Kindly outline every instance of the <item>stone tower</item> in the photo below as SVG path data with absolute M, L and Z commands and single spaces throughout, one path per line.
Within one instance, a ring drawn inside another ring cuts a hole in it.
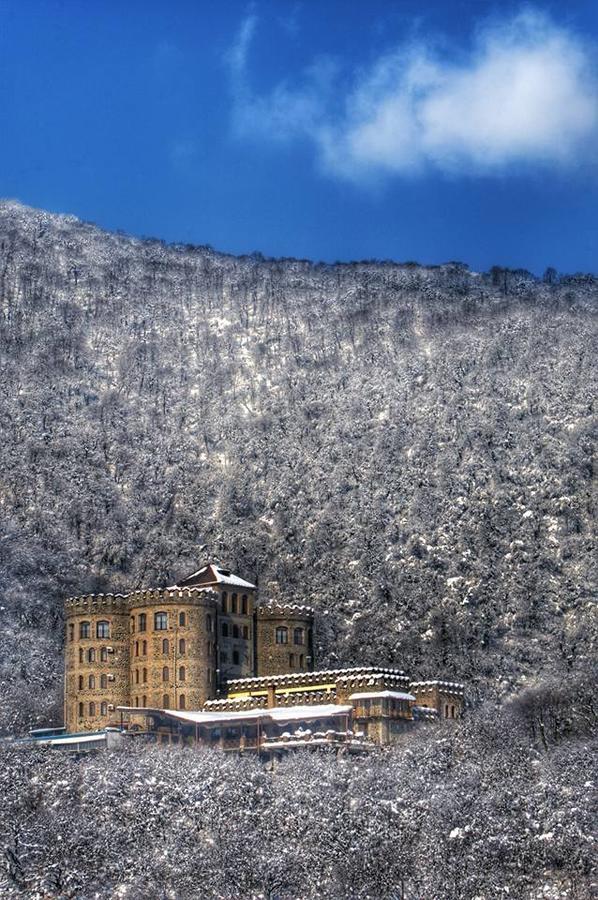
M 68 731 L 95 730 L 116 719 L 116 707 L 129 702 L 130 667 L 129 660 L 129 619 L 127 597 L 122 595 L 98 594 L 65 600 L 66 633 L 65 668 L 64 721 Z
M 271 601 L 257 607 L 256 614 L 257 675 L 262 676 L 283 674 L 304 671 L 312 671 L 314 667 L 313 632 L 314 613 L 311 607 Z

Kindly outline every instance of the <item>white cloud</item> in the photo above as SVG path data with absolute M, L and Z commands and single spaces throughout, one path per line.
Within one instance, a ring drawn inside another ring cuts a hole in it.
M 539 13 L 527 10 L 507 22 L 489 24 L 479 32 L 467 57 L 456 62 L 443 58 L 423 44 L 401 46 L 378 60 L 369 70 L 353 73 L 348 83 L 343 81 L 341 68 L 329 61 L 318 61 L 297 82 L 283 82 L 265 95 L 255 95 L 249 88 L 246 60 L 256 22 L 254 16 L 244 22 L 234 56 L 234 122 L 238 135 L 276 141 L 306 139 L 314 143 L 321 166 L 328 172 L 357 180 L 381 174 L 413 174 L 431 167 L 451 172 L 490 173 L 525 164 L 576 165 L 594 155 L 598 133 L 598 95 L 596 74 L 588 48 L 579 37 Z

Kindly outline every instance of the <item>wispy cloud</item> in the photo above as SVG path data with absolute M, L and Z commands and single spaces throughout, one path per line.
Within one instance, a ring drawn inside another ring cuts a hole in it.
M 380 175 L 413 175 L 433 167 L 448 172 L 491 173 L 531 163 L 559 166 L 581 163 L 594 154 L 598 132 L 598 84 L 591 53 L 581 38 L 537 11 L 527 9 L 508 21 L 488 23 L 479 31 L 467 56 L 449 60 L 421 41 L 400 46 L 377 60 L 371 68 L 346 74 L 338 61 L 318 60 L 297 79 L 287 79 L 262 96 L 251 91 L 248 64 L 251 41 L 258 24 L 255 15 L 246 18 L 228 59 L 234 87 L 233 123 L 238 135 L 272 141 L 308 140 L 313 143 L 321 168 L 330 173 L 358 181 Z

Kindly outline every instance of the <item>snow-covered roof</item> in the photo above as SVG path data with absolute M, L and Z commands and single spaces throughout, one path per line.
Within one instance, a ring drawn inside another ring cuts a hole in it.
M 275 675 L 252 677 L 228 680 L 227 687 L 229 692 L 253 689 L 295 681 L 307 686 L 324 681 L 338 681 L 343 682 L 366 677 L 377 679 L 397 679 L 403 682 L 409 682 L 402 670 L 368 666 L 342 669 L 331 669 Z
M 234 574 L 230 570 L 215 564 L 208 564 L 198 570 L 190 575 L 180 580 L 177 584 L 172 586 L 171 589 L 184 586 L 196 580 L 200 580 L 204 584 L 211 584 L 216 583 L 255 590 L 256 586 Z
M 370 699 L 383 699 L 390 698 L 400 700 L 415 701 L 415 696 L 409 693 L 397 692 L 389 690 L 382 690 L 384 691 L 372 692 L 362 692 L 354 693 L 349 696 L 349 700 Z
M 262 708 L 228 712 L 194 711 L 183 711 L 149 708 L 127 707 L 117 707 L 121 711 L 144 715 L 157 713 L 186 722 L 203 725 L 225 725 L 232 722 L 252 720 L 284 724 L 288 722 L 314 720 L 346 714 L 352 711 L 352 705 L 347 705 L 325 704 L 326 705 Z

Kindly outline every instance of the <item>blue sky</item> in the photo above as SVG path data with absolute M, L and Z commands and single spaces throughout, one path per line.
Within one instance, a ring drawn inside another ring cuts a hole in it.
M 436 263 L 459 259 L 480 270 L 498 264 L 540 271 L 552 264 L 562 271 L 598 270 L 598 145 L 597 78 L 598 4 L 593 0 L 528 5 L 467 0 L 396 0 L 226 3 L 177 0 L 110 2 L 0 0 L 0 195 L 54 211 L 72 213 L 105 227 L 177 241 L 208 243 L 220 250 L 330 260 L 378 258 Z

